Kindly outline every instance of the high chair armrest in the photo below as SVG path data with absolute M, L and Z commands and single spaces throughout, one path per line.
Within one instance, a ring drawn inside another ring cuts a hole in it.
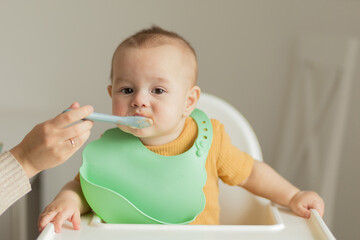
M 320 215 L 316 209 L 310 209 L 311 213 L 310 220 L 316 228 L 319 233 L 321 233 L 321 239 L 325 239 L 334 240 L 336 239 L 329 229 Z

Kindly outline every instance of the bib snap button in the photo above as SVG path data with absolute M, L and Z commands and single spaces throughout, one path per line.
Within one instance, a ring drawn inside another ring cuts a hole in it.
M 200 141 L 199 145 L 201 146 L 199 147 L 205 148 L 206 146 L 206 142 L 204 141 Z
M 196 152 L 196 154 L 199 158 L 200 157 L 206 152 L 204 150 L 200 149 L 199 148 Z

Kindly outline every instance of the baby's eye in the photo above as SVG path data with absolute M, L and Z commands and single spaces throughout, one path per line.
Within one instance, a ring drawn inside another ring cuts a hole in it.
M 129 94 L 133 93 L 134 90 L 131 88 L 123 88 L 122 90 L 121 88 L 121 93 L 125 94 Z
M 152 93 L 157 94 L 161 94 L 165 92 L 165 90 L 160 88 L 154 88 L 156 89 L 152 90 Z

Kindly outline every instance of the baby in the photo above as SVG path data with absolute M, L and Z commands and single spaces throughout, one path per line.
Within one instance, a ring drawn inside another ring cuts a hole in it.
M 197 124 L 190 115 L 194 110 L 199 99 L 201 91 L 197 84 L 197 75 L 198 69 L 195 51 L 187 41 L 177 34 L 157 27 L 153 27 L 141 31 L 123 41 L 116 50 L 112 60 L 111 83 L 108 87 L 108 92 L 112 100 L 112 114 L 120 116 L 144 116 L 152 119 L 154 124 L 148 128 L 136 129 L 119 125 L 120 129 L 137 137 L 146 148 L 160 155 L 173 156 L 187 152 L 193 145 L 198 133 Z M 219 224 L 218 183 L 218 178 L 230 185 L 238 185 L 257 195 L 267 198 L 276 203 L 289 208 L 298 215 L 306 218 L 310 216 L 309 209 L 314 208 L 323 216 L 324 204 L 322 199 L 317 193 L 308 191 L 301 191 L 283 178 L 265 163 L 255 160 L 232 145 L 223 125 L 219 121 L 211 119 L 213 135 L 211 145 L 206 158 L 205 166 L 207 177 L 203 190 L 206 201 L 204 210 L 199 214 L 191 224 Z M 66 184 L 60 192 L 39 217 L 39 228 L 40 232 L 50 221 L 54 223 L 56 232 L 60 232 L 63 221 L 68 220 L 72 222 L 74 229 L 80 229 L 80 215 L 91 210 L 83 195 L 78 177 Z

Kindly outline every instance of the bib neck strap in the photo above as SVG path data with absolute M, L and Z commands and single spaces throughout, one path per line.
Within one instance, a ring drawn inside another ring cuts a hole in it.
M 196 154 L 199 158 L 200 157 L 205 154 L 207 154 L 212 142 L 213 132 L 212 125 L 210 120 L 206 114 L 202 111 L 198 109 L 195 109 L 191 114 L 190 116 L 194 119 L 197 125 L 198 129 L 198 135 L 195 141 L 194 145 L 197 149 Z

